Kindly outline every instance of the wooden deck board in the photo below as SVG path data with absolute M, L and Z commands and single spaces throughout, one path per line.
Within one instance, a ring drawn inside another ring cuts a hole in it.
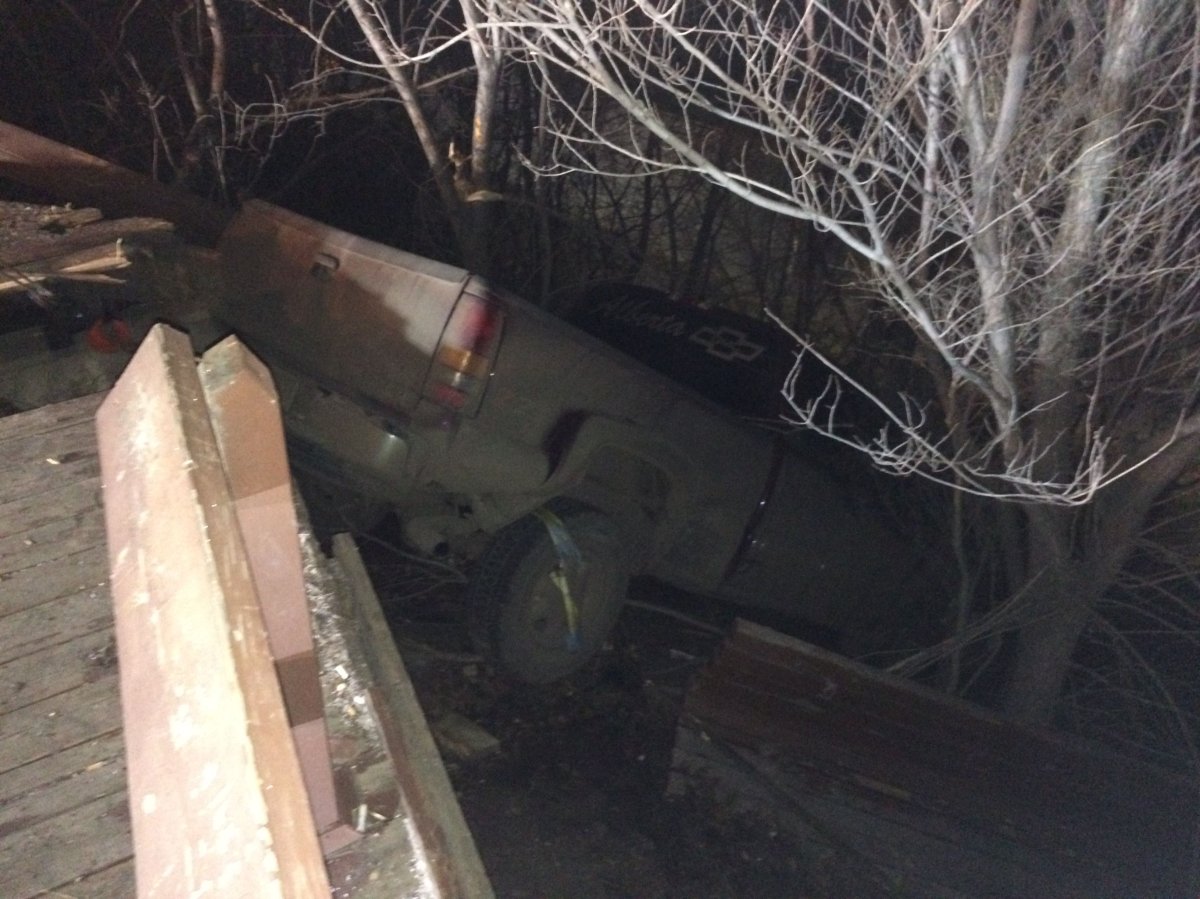
M 17 470 L 40 471 L 44 465 L 53 468 L 58 464 L 67 464 L 80 461 L 95 453 L 94 423 L 88 418 L 76 420 L 68 419 L 55 421 L 49 430 L 30 433 L 17 433 L 0 436 L 0 451 L 12 456 Z M 36 414 L 42 410 L 37 411 L 25 414 Z
M 0 575 L 0 628 L 4 627 L 2 618 L 45 602 L 92 588 L 107 588 L 107 549 L 103 544 L 77 549 L 40 564 L 29 565 L 19 570 Z
M 119 733 L 111 735 L 56 754 L 33 765 L 25 766 L 0 776 L 0 799 L 5 803 L 0 810 L 0 834 L 9 833 L 26 826 L 48 820 L 97 799 L 125 791 L 123 746 Z
M 104 670 L 114 665 L 115 657 L 112 651 L 113 633 L 109 630 L 90 633 L 52 648 L 34 656 L 24 656 L 0 666 L 0 714 L 6 714 L 32 703 L 76 689 L 103 676 Z
M 38 434 L 46 434 L 62 428 L 93 421 L 95 413 L 106 394 L 96 393 L 78 399 L 46 406 L 30 411 L 0 419 L 0 448 L 7 450 L 6 443 L 12 440 Z
M 97 505 L 101 488 L 99 476 L 83 478 L 72 477 L 29 496 L 14 499 L 0 506 L 0 521 L 5 522 L 5 531 L 0 533 L 0 538 L 6 538 L 48 525 L 56 521 L 73 518 L 83 512 L 93 510 Z
M 0 539 L 0 573 L 9 573 L 34 565 L 55 560 L 87 547 L 104 543 L 104 522 L 102 513 L 99 509 L 79 512 L 72 516 L 51 521 L 24 532 Z
M 5 895 L 13 899 L 40 896 L 63 885 L 132 857 L 132 843 L 129 826 L 126 792 L 123 787 L 119 791 L 103 796 L 51 818 L 34 823 L 0 840 L 0 857 L 4 862 Z M 130 898 L 136 894 L 132 877 L 121 894 Z
M 99 470 L 94 448 L 95 442 L 94 427 L 81 422 L 49 435 L 0 442 L 0 453 L 6 461 L 6 484 L 4 490 L 5 498 L 10 501 L 39 496 L 46 491 L 85 477 L 98 475 Z
M 9 616 L 0 630 L 0 666 L 23 656 L 42 652 L 66 642 L 99 631 L 111 631 L 113 622 L 110 599 L 102 587 L 96 587 L 46 601 Z
M 79 878 L 75 878 L 51 888 L 41 899 L 111 899 L 131 899 L 135 877 L 132 857 L 122 860 L 108 867 Z
M 134 883 L 119 692 L 113 648 L 112 615 L 93 416 L 103 396 L 95 395 L 0 419 L 0 455 L 7 469 L 0 483 L 0 873 L 0 891 L 7 899 L 51 895 L 113 899 L 133 896 Z
M 120 728 L 121 708 L 115 670 L 109 675 L 69 693 L 51 697 L 3 717 L 5 730 L 0 739 L 0 777 L 6 772 L 99 738 Z

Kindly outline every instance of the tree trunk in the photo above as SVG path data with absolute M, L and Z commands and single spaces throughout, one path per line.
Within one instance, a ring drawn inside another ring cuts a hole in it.
M 498 252 L 503 209 L 500 202 L 484 200 L 460 203 L 456 214 L 458 222 L 457 228 L 464 267 L 486 279 L 502 279 L 503 274 Z
M 1047 725 L 1052 718 L 1080 638 L 1099 600 L 1110 587 L 1126 562 L 1156 502 L 1200 452 L 1200 416 L 1193 416 L 1166 433 L 1151 438 L 1137 455 L 1149 460 L 1139 469 L 1101 491 L 1090 505 L 1075 510 L 1043 505 L 1024 509 L 1028 547 L 1025 569 L 1032 598 L 1027 607 L 1025 621 L 1017 635 L 1017 653 L 1003 699 L 1004 709 L 1023 722 Z
M 1081 565 L 1066 561 L 1039 572 L 1034 588 L 1036 597 L 1029 603 L 1027 622 L 1018 633 L 1016 657 L 1003 699 L 1003 707 L 1017 720 L 1030 724 L 1045 725 L 1050 723 L 1067 677 L 1076 646 L 1094 608 L 1096 587 Z

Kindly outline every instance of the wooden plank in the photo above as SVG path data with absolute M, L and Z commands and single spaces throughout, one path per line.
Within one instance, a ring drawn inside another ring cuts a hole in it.
M 6 714 L 3 719 L 3 730 L 0 734 L 0 774 L 108 735 L 120 729 L 120 707 L 116 669 L 110 669 L 105 675 L 66 693 L 60 693 Z
M 96 440 L 93 421 L 84 411 L 90 409 L 94 415 L 96 407 L 94 394 L 83 406 L 77 406 L 72 403 L 58 404 L 0 419 L 0 452 L 19 461 L 41 457 L 54 451 L 52 444 L 59 441 L 78 443 L 81 434 L 85 447 L 95 453 Z
M 38 564 L 31 564 L 14 571 L 0 573 L 0 622 L 6 616 L 41 603 L 84 590 L 105 586 L 107 582 L 107 547 L 102 544 L 94 544 Z
M 111 610 L 106 584 L 107 563 L 99 504 L 99 484 L 93 416 L 102 398 L 95 395 L 0 419 L 0 454 L 6 461 L 6 475 L 0 482 L 0 716 L 0 893 L 7 896 L 41 895 L 83 877 L 77 895 L 132 896 L 129 833 Z
M 1144 808 L 1148 783 L 1130 787 L 1126 778 L 1119 784 L 1105 784 L 1115 760 L 1098 750 L 1083 751 L 1059 736 L 1018 726 L 999 717 L 883 676 L 880 672 L 858 668 L 843 658 L 827 657 L 814 647 L 791 652 L 786 663 L 776 663 L 779 652 L 756 635 L 752 643 L 731 642 L 727 661 L 732 677 L 715 675 L 712 690 L 739 690 L 738 684 L 769 684 L 776 701 L 775 713 L 795 719 L 794 727 L 777 729 L 810 747 L 812 729 L 827 734 L 831 741 L 849 740 L 864 754 L 863 764 L 877 764 L 877 775 L 897 778 L 907 771 L 913 778 L 932 777 L 943 788 L 954 782 L 965 789 L 978 789 L 980 769 L 991 772 L 995 777 L 1014 776 L 1031 785 L 1059 807 L 1095 810 L 1100 802 L 1116 814 L 1129 807 Z M 734 716 L 742 706 L 721 701 L 721 707 Z M 830 752 L 849 752 L 852 747 L 838 746 Z M 1130 774 L 1144 770 L 1144 766 L 1130 765 Z
M 333 537 L 334 554 L 349 582 L 354 607 L 350 619 L 357 623 L 373 684 L 370 695 L 385 734 L 400 783 L 402 796 L 420 837 L 426 863 L 436 881 L 439 895 L 464 899 L 487 899 L 494 895 L 473 838 L 466 823 L 410 679 L 395 646 L 369 578 L 352 538 L 344 533 Z
M 0 835 L 31 827 L 99 798 L 115 795 L 126 796 L 126 782 L 122 742 L 119 735 L 112 735 L 51 756 L 37 763 L 0 775 Z
M 135 895 L 136 888 L 134 862 L 131 856 L 101 870 L 47 888 L 45 893 L 39 899 L 128 899 Z
M 87 423 L 66 426 L 58 432 L 11 439 L 0 446 L 0 457 L 14 460 L 7 472 L 1 497 L 6 503 L 29 497 L 35 497 L 47 489 L 52 489 L 67 482 L 97 475 L 95 431 Z
M 993 815 L 998 809 L 980 801 L 978 772 L 988 768 L 980 762 L 971 770 L 959 770 L 972 760 L 962 757 L 948 762 L 940 757 L 937 767 L 931 766 L 922 751 L 920 738 L 910 737 L 905 729 L 889 730 L 888 720 L 849 705 L 850 700 L 820 701 L 819 681 L 814 681 L 812 692 L 795 692 L 795 684 L 774 677 L 779 673 L 757 664 L 757 660 L 735 652 L 727 661 L 735 673 L 726 677 L 716 671 L 703 679 L 704 710 L 694 707 L 690 711 L 702 717 L 713 734 L 740 743 L 777 742 L 782 749 L 828 760 L 860 776 L 911 795 L 938 794 L 965 818 Z M 794 696 L 813 697 L 797 703 Z M 1013 814 L 1027 813 L 1019 806 Z M 1031 824 L 1036 825 L 1040 819 L 1033 815 Z
M 193 238 L 213 244 L 229 220 L 230 212 L 199 197 L 157 182 L 153 179 L 4 122 L 0 122 L 0 176 L 37 188 L 65 201 L 100 207 L 108 216 L 145 215 L 173 222 Z
M 818 740 L 827 740 L 826 756 L 851 763 L 867 776 L 900 784 L 913 793 L 933 789 L 966 819 L 981 814 L 980 794 L 990 783 L 997 793 L 991 807 L 1006 814 L 1027 837 L 1056 843 L 1077 838 L 1079 827 L 1095 822 L 1138 820 L 1138 827 L 1173 827 L 1181 788 L 1195 790 L 1195 786 L 1126 760 L 1116 760 L 1096 748 L 1085 750 L 1060 736 L 1016 725 L 996 716 L 820 652 L 814 647 L 790 651 L 755 633 L 753 641 L 731 643 L 727 670 L 711 686 L 715 703 L 732 719 L 754 708 L 732 696 L 716 699 L 716 694 L 738 690 L 738 683 L 769 686 L 775 698 L 771 721 L 760 719 L 777 739 L 792 734 L 805 753 L 814 753 Z M 1122 840 L 1113 824 L 1105 823 L 1093 840 Z M 1058 814 L 1049 816 L 1024 798 L 1035 795 Z M 733 724 L 734 731 L 752 727 L 747 719 Z M 1008 789 L 1009 780 L 1023 785 L 1020 794 Z M 772 661 L 782 653 L 789 659 L 786 666 Z M 792 719 L 791 726 L 780 726 L 779 717 Z M 1111 777 L 1116 768 L 1125 772 L 1122 778 Z
M 67 280 L 81 280 L 120 283 L 106 273 L 126 267 L 130 264 L 119 243 L 95 247 L 48 260 L 0 269 L 0 292 L 23 290 L 47 278 Z
M 21 657 L 0 666 L 0 714 L 5 715 L 48 698 L 53 697 L 104 677 L 110 676 L 116 660 L 112 652 L 113 636 L 111 630 L 90 633 L 54 647 L 39 655 Z
M 199 374 L 265 624 L 270 651 L 280 683 L 314 819 L 326 853 L 351 843 L 361 836 L 345 820 L 353 799 L 340 800 L 335 785 L 301 554 L 299 531 L 278 396 L 268 368 L 245 349 L 237 338 L 228 338 L 207 351 L 199 364 Z
M 45 896 L 47 891 L 130 859 L 132 852 L 125 791 L 121 791 L 78 806 L 60 815 L 17 830 L 0 838 L 0 857 L 7 860 L 3 875 L 4 895 L 13 899 Z
M 18 534 L 41 527 L 52 522 L 73 517 L 83 512 L 101 508 L 101 487 L 97 469 L 95 476 L 55 478 L 48 488 L 35 494 L 7 500 L 0 499 L 0 536 Z
M 0 538 L 0 576 L 75 554 L 83 549 L 103 543 L 105 532 L 103 511 L 94 507 L 77 512 L 73 516 L 50 521 L 39 527 Z
M 1071 770 L 1087 767 L 1086 781 L 1105 772 L 1109 763 L 1095 747 L 1079 748 L 1064 736 L 1022 727 L 994 713 L 859 664 L 809 645 L 797 651 L 798 642 L 747 622 L 739 622 L 736 640 L 728 648 L 741 658 L 733 667 L 758 666 L 761 673 L 747 673 L 754 681 L 764 676 L 783 692 L 819 704 L 822 712 L 855 713 L 865 716 L 858 724 L 869 731 L 877 725 L 886 727 L 889 737 L 901 737 L 900 745 L 941 757 L 946 766 L 958 764 L 958 771 L 973 775 L 981 764 L 993 769 L 1021 770 L 1032 747 L 1044 756 L 1043 748 L 1057 757 L 1072 756 Z M 828 702 L 823 698 L 829 689 Z
M 125 261 L 120 245 L 123 240 L 145 234 L 160 234 L 171 230 L 170 223 L 157 218 L 135 217 L 94 222 L 79 226 L 60 234 L 43 230 L 34 232 L 18 241 L 0 246 L 0 268 L 5 269 L 5 276 L 11 271 L 24 272 L 29 265 L 57 263 L 76 254 L 98 251 L 117 258 L 120 263 Z M 4 282 L 0 279 L 0 290 Z
M 0 665 L 22 657 L 44 652 L 58 645 L 98 631 L 111 635 L 113 627 L 111 602 L 107 588 L 91 588 L 68 596 L 41 603 L 23 611 L 0 618 Z
M 1164 822 L 1146 817 L 1147 808 L 1113 803 L 1101 781 L 1087 787 L 1076 782 L 1067 762 L 1032 739 L 1003 762 L 990 765 L 986 759 L 968 765 L 956 755 L 957 744 L 946 745 L 935 736 L 910 735 L 907 728 L 895 727 L 887 715 L 870 714 L 870 699 L 861 697 L 843 706 L 822 705 L 820 715 L 796 714 L 796 706 L 772 701 L 770 716 L 759 717 L 774 741 L 792 739 L 791 748 L 813 759 L 822 758 L 864 780 L 880 783 L 917 798 L 936 797 L 939 807 L 965 824 L 986 830 L 1001 818 L 1029 844 L 1053 849 L 1087 842 L 1100 852 L 1115 851 L 1128 840 L 1123 823 L 1136 810 L 1139 827 L 1159 830 Z M 710 701 L 724 723 L 711 722 L 723 736 L 742 730 L 754 713 L 755 698 L 747 702 L 751 683 L 786 695 L 787 687 L 777 687 L 774 670 L 752 676 L 749 670 L 759 658 L 749 650 L 733 662 L 739 675 L 711 685 Z M 1011 743 L 1011 736 L 989 730 L 977 732 L 976 742 Z M 945 729 L 954 729 L 953 712 L 943 711 Z M 744 679 L 746 686 L 740 689 L 737 680 Z
M 101 392 L 9 416 L 0 417 L 0 456 L 6 459 L 13 459 L 13 451 L 8 441 L 13 439 L 51 432 L 83 422 L 90 428 L 94 428 L 93 420 L 96 411 L 107 393 Z M 4 496 L 5 490 L 0 486 L 0 497 Z
M 97 414 L 117 634 L 139 896 L 183 896 L 199 890 L 224 895 L 310 897 L 329 894 L 329 885 L 229 488 L 187 336 L 160 325 L 153 328 Z
M 11 238 L 16 239 L 40 234 L 52 237 L 78 227 L 102 220 L 104 216 L 100 210 L 86 207 L 76 208 L 69 206 L 43 205 L 0 200 L 0 217 L 7 219 Z

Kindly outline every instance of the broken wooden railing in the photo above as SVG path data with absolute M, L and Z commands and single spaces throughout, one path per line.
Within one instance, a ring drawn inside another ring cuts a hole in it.
M 874 880 L 884 895 L 901 886 L 905 895 L 1025 897 L 1196 896 L 1197 837 L 1200 826 L 1200 790 L 1195 779 L 1125 759 L 1055 733 L 1025 726 L 743 620 L 714 660 L 689 688 L 676 742 L 672 791 L 685 790 L 695 779 L 715 786 L 735 806 L 750 809 L 797 836 L 812 854 L 805 862 L 814 868 L 846 865 L 860 882 Z
M 92 208 L 75 209 L 47 208 L 23 215 L 13 215 L 14 211 L 26 212 L 37 208 L 0 201 L 0 217 L 7 217 L 8 239 L 0 239 L 0 292 L 26 289 L 46 279 L 117 283 L 110 273 L 130 266 L 129 242 L 161 239 L 171 234 L 171 224 L 159 219 L 137 217 L 103 222 L 101 211 Z
M 205 244 L 214 244 L 232 214 L 218 205 L 181 189 L 163 184 L 150 177 L 0 120 L 0 176 L 39 190 L 62 201 L 99 207 L 107 217 L 150 217 L 170 222 L 189 239 Z
M 97 414 L 129 779 L 129 794 L 139 897 L 191 894 L 304 897 L 331 895 L 327 861 L 341 851 L 353 853 L 359 833 L 350 826 L 350 800 L 336 789 L 326 732 L 325 704 L 314 652 L 294 507 L 276 395 L 267 370 L 232 337 L 207 352 L 197 368 L 187 336 L 156 325 Z M 385 733 L 405 818 L 394 831 L 404 833 L 405 876 L 422 876 L 418 895 L 489 897 L 492 892 L 404 671 L 367 583 L 358 590 L 359 638 L 373 647 L 361 676 Z M 358 880 L 372 888 L 338 895 L 386 895 L 397 891 L 375 872 Z M 338 553 L 354 579 L 365 580 L 353 546 L 342 539 Z M 378 857 L 360 851 L 360 864 L 375 864 Z

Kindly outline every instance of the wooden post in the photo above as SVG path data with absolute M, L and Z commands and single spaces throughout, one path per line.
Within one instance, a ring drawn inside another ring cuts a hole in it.
M 189 341 L 184 334 L 156 325 L 97 414 L 118 647 L 139 897 L 188 895 L 310 897 L 331 895 L 319 842 L 255 590 L 254 580 Z
M 262 608 L 269 644 L 281 685 L 318 832 L 326 854 L 344 846 L 361 836 L 348 825 L 349 810 L 341 808 L 336 793 L 324 715 L 324 706 L 305 589 L 297 520 L 277 395 L 269 370 L 233 336 L 206 351 L 198 369 Z

